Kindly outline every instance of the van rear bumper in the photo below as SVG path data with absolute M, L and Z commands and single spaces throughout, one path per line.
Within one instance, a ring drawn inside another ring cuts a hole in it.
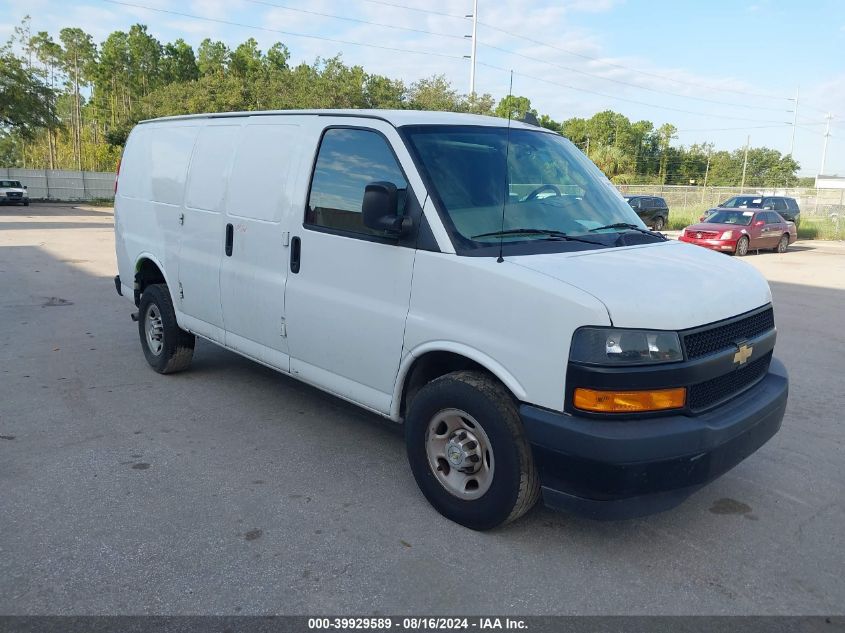
M 545 505 L 596 519 L 624 519 L 664 511 L 676 506 L 698 489 L 728 471 L 767 442 L 780 428 L 788 397 L 788 375 L 782 363 L 772 358 L 768 374 L 755 386 L 713 410 L 694 416 L 683 415 L 613 421 L 583 418 L 524 404 L 519 409 L 539 472 Z

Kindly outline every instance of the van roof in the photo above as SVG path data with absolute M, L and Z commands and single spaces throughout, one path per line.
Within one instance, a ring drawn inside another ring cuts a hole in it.
M 140 123 L 148 123 L 196 119 L 285 115 L 302 115 L 371 118 L 385 121 L 396 127 L 408 125 L 468 125 L 498 127 L 508 126 L 507 120 L 503 118 L 473 114 L 435 111 L 373 109 L 322 109 L 306 110 L 295 110 L 248 111 L 183 115 L 149 119 Z M 515 128 L 530 129 L 539 129 L 535 126 L 512 120 L 510 125 Z

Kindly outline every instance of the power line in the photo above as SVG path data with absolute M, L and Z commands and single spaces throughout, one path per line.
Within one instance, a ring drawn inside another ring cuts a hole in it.
M 678 108 L 645 102 L 578 87 L 519 72 L 514 71 L 514 74 L 537 81 L 577 91 L 604 97 L 614 100 L 621 101 L 654 108 L 694 115 L 724 119 L 756 122 L 759 123 L 770 123 L 781 124 L 782 122 L 771 120 L 763 120 L 707 113 L 707 112 L 694 111 Z M 483 62 L 478 61 L 477 64 L 496 70 L 507 72 L 511 72 L 504 68 Z
M 786 122 L 778 125 L 742 126 L 738 127 L 716 128 L 695 128 L 679 129 L 678 132 L 707 132 L 732 131 L 754 129 L 762 129 L 783 128 L 791 126 L 793 124 Z
M 525 41 L 557 50 L 571 55 L 617 68 L 663 80 L 694 86 L 698 88 L 706 88 L 723 92 L 730 92 L 743 95 L 764 98 L 789 100 L 789 98 L 776 95 L 766 94 L 729 88 L 722 86 L 711 86 L 697 82 L 680 79 L 673 77 L 641 70 L 592 56 L 581 53 L 509 31 L 484 22 L 479 21 L 479 24 L 485 27 Z
M 708 103 L 732 107 L 781 112 L 786 111 L 782 108 L 778 108 L 763 106 L 757 106 L 716 100 L 673 92 L 656 88 L 644 86 L 626 81 L 599 75 L 535 57 L 479 41 L 482 46 L 508 54 L 517 56 L 526 59 L 554 66 L 563 70 L 638 89 Z
M 250 29 L 296 37 L 319 40 L 348 45 L 372 48 L 391 51 L 455 59 L 463 59 L 463 55 L 452 55 L 445 53 L 407 49 L 351 41 L 308 34 L 299 33 L 266 27 L 258 26 L 221 19 L 202 16 L 166 9 L 156 8 L 138 4 L 116 0 L 100 0 L 104 2 L 111 4 L 142 9 L 172 15 Z
M 424 9 L 402 5 L 382 0 L 363 0 L 363 1 L 381 5 L 413 11 L 435 15 L 452 18 L 465 19 L 466 16 L 446 13 L 429 9 Z
M 454 35 L 443 33 L 408 27 L 375 22 L 356 18 L 324 13 L 307 9 L 296 8 L 264 0 L 245 0 L 255 4 L 323 17 L 340 20 L 392 29 L 418 33 L 462 40 L 466 38 L 462 35 Z

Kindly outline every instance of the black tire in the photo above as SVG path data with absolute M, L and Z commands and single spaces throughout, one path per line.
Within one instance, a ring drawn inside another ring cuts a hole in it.
M 172 301 L 166 284 L 155 284 L 146 287 L 140 299 L 138 317 L 139 334 L 144 355 L 152 368 L 159 373 L 168 374 L 183 370 L 190 365 L 195 344 L 194 335 L 179 328 L 177 323 Z M 161 345 L 158 349 L 153 349 L 147 335 L 148 323 L 152 317 L 160 321 L 155 340 Z
M 663 217 L 659 216 L 655 219 L 654 223 L 653 230 L 658 231 L 662 231 L 665 225 L 665 221 Z
M 735 255 L 741 257 L 747 255 L 749 247 L 750 242 L 748 236 L 741 236 L 737 242 L 735 251 Z
M 27 207 L 29 206 L 29 202 L 28 200 L 24 202 L 23 205 Z
M 779 241 L 777 246 L 773 250 L 778 253 L 783 253 L 787 252 L 789 244 L 789 234 L 784 234 Z
M 475 530 L 487 530 L 517 519 L 533 507 L 540 496 L 539 479 L 530 447 L 526 439 L 513 397 L 503 386 L 491 377 L 481 371 L 457 371 L 435 379 L 420 390 L 412 401 L 404 424 L 407 454 L 412 472 L 421 491 L 434 508 L 450 520 Z M 479 498 L 471 500 L 464 499 L 449 491 L 439 480 L 429 462 L 427 447 L 429 423 L 441 412 L 448 409 L 459 409 L 478 421 L 489 442 L 494 465 L 488 490 Z

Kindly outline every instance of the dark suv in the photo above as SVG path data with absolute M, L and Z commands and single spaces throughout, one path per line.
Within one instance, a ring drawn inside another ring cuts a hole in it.
M 662 230 L 668 222 L 668 218 L 669 210 L 666 202 L 663 198 L 654 196 L 624 196 L 625 199 L 647 226 L 649 226 L 658 231 Z
M 721 208 L 729 208 L 733 209 L 742 208 L 771 210 L 775 211 L 786 220 L 795 223 L 797 228 L 800 224 L 800 210 L 796 200 L 790 197 L 780 196 L 741 195 L 732 197 L 718 206 Z

